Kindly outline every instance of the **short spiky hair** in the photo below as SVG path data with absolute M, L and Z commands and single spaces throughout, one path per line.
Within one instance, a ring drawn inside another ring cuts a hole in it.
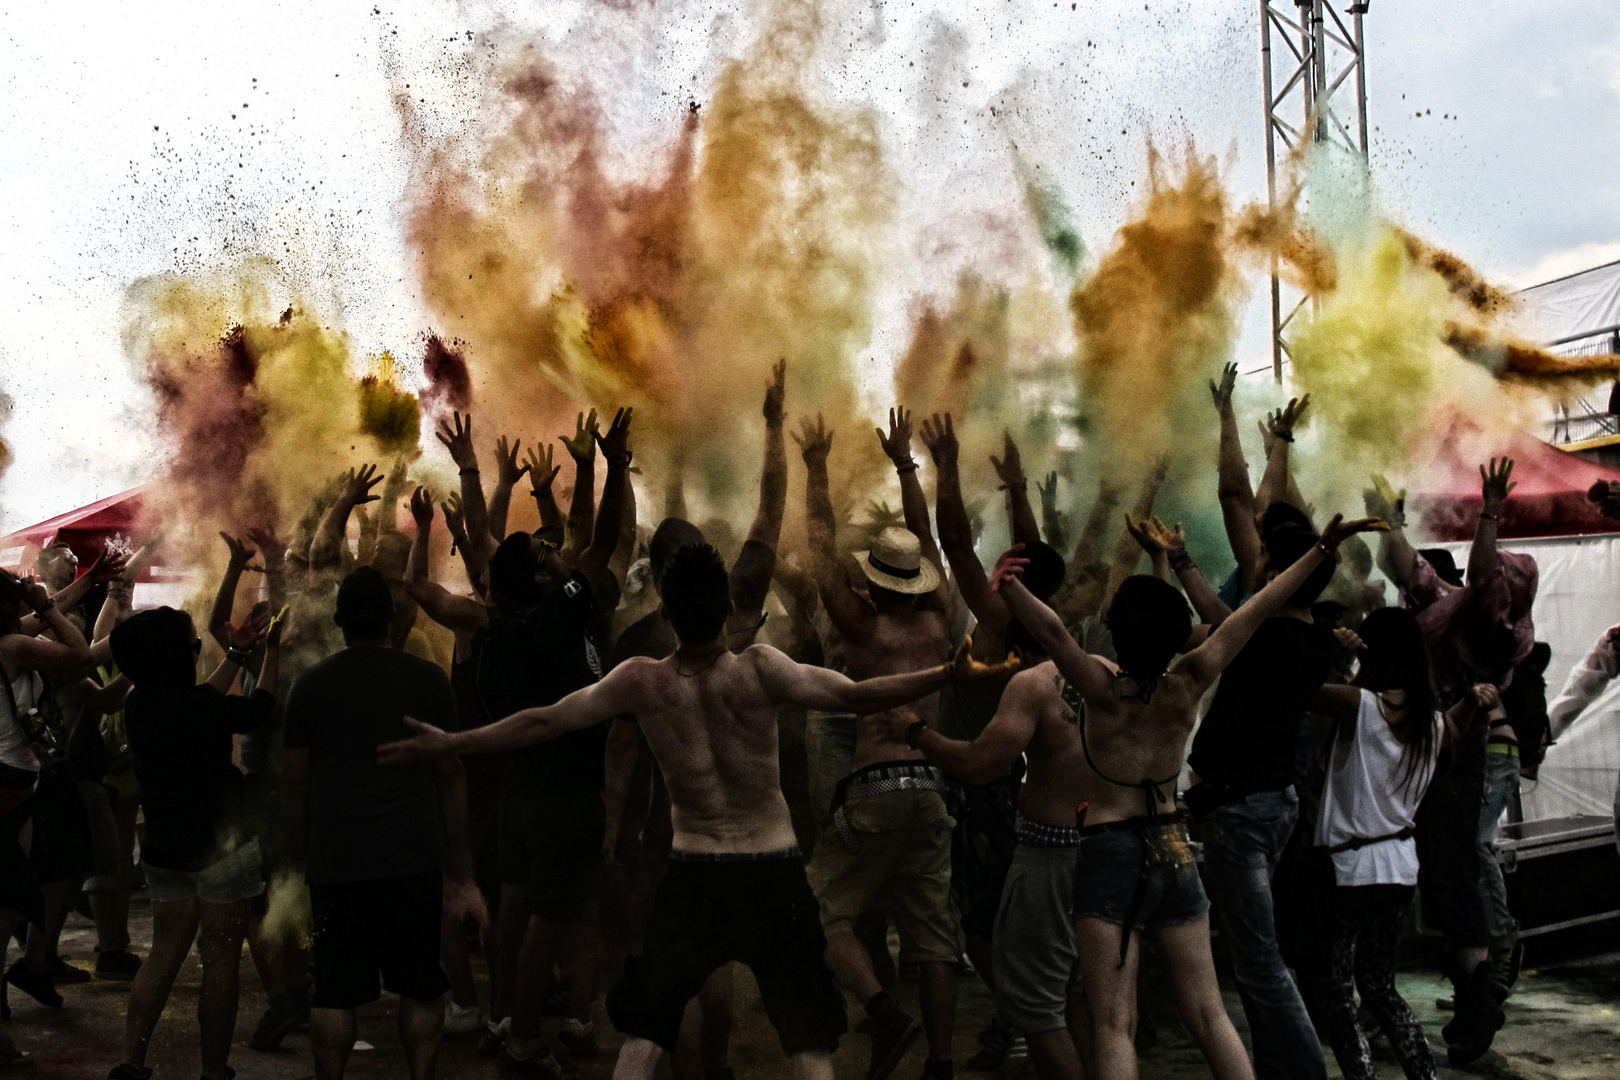
M 680 641 L 694 646 L 707 644 L 720 635 L 731 610 L 729 576 L 717 550 L 705 543 L 683 545 L 672 555 L 664 572 L 659 592 L 666 616 Z

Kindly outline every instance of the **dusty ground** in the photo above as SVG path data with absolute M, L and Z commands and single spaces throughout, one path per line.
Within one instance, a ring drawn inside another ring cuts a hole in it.
M 1620 928 L 1605 928 L 1532 941 L 1525 974 L 1509 1007 L 1509 1020 L 1492 1053 L 1472 1071 L 1441 1069 L 1443 1078 L 1473 1075 L 1571 1080 L 1620 1077 Z M 10 1033 L 18 1045 L 37 1054 L 37 1076 L 100 1078 L 119 1061 L 126 985 L 94 982 L 62 989 L 67 1007 L 54 1013 L 13 991 Z M 245 1045 L 265 1002 L 245 953 L 242 968 L 243 995 L 232 1062 L 241 1080 L 301 1080 L 312 1076 L 307 1033 L 294 1034 L 276 1054 L 258 1054 Z M 181 974 L 149 1060 L 161 1080 L 199 1076 L 194 1015 L 200 971 L 194 954 Z M 732 1064 L 738 1078 L 784 1077 L 788 1074 L 747 974 L 740 971 Z M 1143 1078 L 1204 1077 L 1208 1072 L 1177 1021 L 1161 986 L 1149 985 L 1158 1039 L 1141 1057 Z M 361 1013 L 361 1038 L 374 1048 L 355 1050 L 349 1076 L 403 1078 L 390 1004 L 385 1001 Z M 1403 973 L 1400 983 L 1444 1061 L 1439 1029 L 1450 1015 L 1436 1010 L 1436 998 L 1450 991 L 1434 973 L 1421 969 Z M 983 1027 L 991 1007 L 983 982 L 970 977 L 962 982 L 956 1041 L 958 1068 L 976 1049 L 975 1033 Z M 475 1057 L 469 1043 L 446 1043 L 440 1057 L 441 1078 L 494 1078 L 494 1063 Z M 856 1080 L 865 1074 L 867 1040 L 853 1035 L 846 1038 L 837 1057 L 837 1076 Z M 598 1022 L 606 1037 L 603 1057 L 579 1066 L 576 1080 L 607 1080 L 618 1038 L 607 1031 L 605 1017 Z M 87 923 L 73 915 L 62 951 L 84 963 L 94 942 Z M 150 934 L 149 911 L 139 896 L 131 928 L 141 955 Z M 913 1080 L 921 1073 L 921 1042 L 895 1073 L 897 1080 Z M 1402 1075 L 1385 1049 L 1379 1076 L 1393 1078 Z M 1243 1031 L 1243 1016 L 1234 993 L 1228 992 L 1228 1010 Z M 901 994 L 914 1002 L 914 988 L 902 983 Z M 1329 1075 L 1339 1076 L 1329 1054 Z

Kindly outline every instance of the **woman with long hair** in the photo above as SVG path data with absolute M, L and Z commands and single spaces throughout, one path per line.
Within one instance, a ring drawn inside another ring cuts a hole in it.
M 48 744 L 52 735 L 39 724 L 40 709 L 45 693 L 41 674 L 75 671 L 91 665 L 91 654 L 82 634 L 58 607 L 41 584 L 0 570 L 0 966 L 19 918 L 43 922 L 43 902 L 26 853 L 31 846 L 30 801 L 37 788 L 42 763 L 36 748 Z M 0 1069 L 29 1063 L 32 1056 L 18 1051 L 7 1036 L 0 1034 Z M 0 1010 L 9 1017 L 9 1007 L 0 995 Z M 47 992 L 61 1005 L 46 976 Z M 52 637 L 37 636 L 48 630 Z
M 1385 1033 L 1408 1079 L 1436 1077 L 1436 1066 L 1421 1028 L 1395 985 L 1396 944 L 1417 884 L 1418 860 L 1414 833 L 1417 808 L 1434 774 L 1441 742 L 1454 727 L 1438 710 L 1427 649 L 1416 618 L 1406 609 L 1387 608 L 1370 613 L 1356 633 L 1340 631 L 1342 641 L 1359 654 L 1360 667 L 1352 685 L 1327 685 L 1319 692 L 1312 708 L 1332 725 L 1327 771 L 1314 842 L 1331 859 L 1334 884 L 1329 921 L 1329 970 L 1317 981 L 1319 1010 L 1342 1073 L 1351 1080 L 1372 1080 L 1375 1074 L 1366 1037 L 1358 1020 L 1354 992 Z M 1494 697 L 1494 687 L 1480 687 L 1457 708 L 1468 711 Z

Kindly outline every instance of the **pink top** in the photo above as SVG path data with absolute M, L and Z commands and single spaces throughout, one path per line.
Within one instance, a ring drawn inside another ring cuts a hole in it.
M 1511 680 L 1513 668 L 1528 655 L 1535 642 L 1531 606 L 1538 588 L 1539 572 L 1535 560 L 1529 555 L 1499 551 L 1497 571 L 1487 583 L 1447 591 L 1434 568 L 1420 555 L 1416 558 L 1414 572 L 1402 594 L 1403 605 L 1414 612 L 1430 650 L 1435 682 L 1443 707 L 1454 702 L 1476 683 L 1490 683 L 1504 689 Z M 1516 619 L 1511 616 L 1515 606 L 1522 612 Z

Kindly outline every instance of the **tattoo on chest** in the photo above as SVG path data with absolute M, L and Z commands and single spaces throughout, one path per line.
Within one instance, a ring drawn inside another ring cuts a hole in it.
M 1067 682 L 1061 675 L 1055 675 L 1053 681 L 1064 707 L 1062 715 L 1063 720 L 1072 725 L 1077 724 L 1080 715 L 1084 707 L 1083 700 L 1078 690 Z

